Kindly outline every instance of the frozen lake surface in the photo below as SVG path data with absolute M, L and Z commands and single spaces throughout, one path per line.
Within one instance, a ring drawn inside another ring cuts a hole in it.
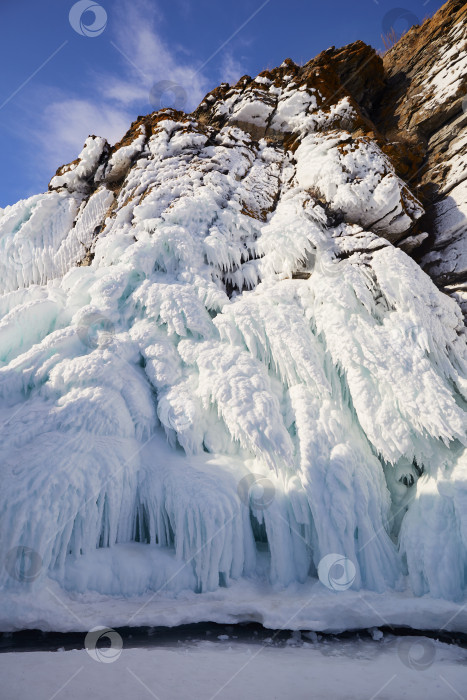
M 195 625 L 171 630 L 156 629 L 120 630 L 123 649 L 103 638 L 92 655 L 83 647 L 83 635 L 79 633 L 62 635 L 25 632 L 3 636 L 1 640 L 0 668 L 3 700 L 53 700 L 63 698 L 70 700 L 120 698 L 155 698 L 159 700 L 201 699 L 276 698 L 351 700 L 398 700 L 402 698 L 436 700 L 465 698 L 467 683 L 467 650 L 464 639 L 458 644 L 437 641 L 425 636 L 403 636 L 380 630 L 337 636 L 266 630 L 258 626 Z

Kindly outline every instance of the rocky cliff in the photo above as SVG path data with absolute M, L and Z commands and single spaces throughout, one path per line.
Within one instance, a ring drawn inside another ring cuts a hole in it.
M 467 562 L 467 343 L 461 308 L 465 279 L 464 81 L 466 9 L 452 0 L 432 19 L 413 29 L 382 58 L 362 42 L 325 51 L 302 67 L 287 59 L 278 68 L 211 91 L 191 115 L 166 108 L 136 120 L 120 143 L 110 146 L 102 137 L 90 136 L 77 160 L 58 169 L 47 191 L 0 211 L 0 375 L 1 561 L 0 578 L 13 595 L 4 609 L 8 625 L 43 625 L 57 613 L 47 608 L 47 590 L 56 585 L 60 598 L 78 593 L 120 597 L 124 620 L 130 596 L 187 593 L 225 595 L 219 608 L 206 606 L 196 614 L 264 620 L 264 595 L 290 624 L 286 588 L 314 587 L 298 623 L 305 629 L 371 626 L 360 594 L 335 600 L 349 588 L 372 593 L 370 608 L 382 605 L 386 624 L 467 625 L 456 603 L 465 599 Z M 170 624 L 182 614 L 141 603 L 130 624 Z M 26 553 L 35 564 L 31 577 L 42 596 L 21 597 Z M 193 619 L 190 595 L 182 619 Z
M 76 179 L 79 160 L 58 170 L 50 186 L 52 190 L 85 188 L 87 195 L 105 187 L 117 197 L 108 213 L 117 211 L 123 203 L 118 197 L 129 173 L 150 138 L 165 120 L 177 122 L 182 130 L 206 136 L 205 143 L 215 144 L 219 134 L 228 127 L 239 128 L 236 139 L 248 139 L 249 149 L 258 151 L 260 142 L 270 145 L 294 163 L 294 154 L 307 133 L 323 134 L 332 154 L 335 171 L 328 173 L 336 188 L 345 183 L 362 197 L 361 176 L 356 165 L 359 158 L 368 159 L 372 150 L 381 158 L 380 180 L 400 179 L 399 196 L 379 208 L 367 201 L 358 214 L 351 204 L 328 197 L 329 183 L 317 174 L 310 181 L 310 191 L 332 220 L 358 224 L 395 244 L 414 257 L 442 290 L 454 296 L 465 312 L 467 308 L 467 252 L 466 248 L 467 204 L 467 171 L 465 167 L 467 110 L 467 5 L 460 0 L 449 0 L 434 17 L 413 28 L 381 58 L 372 48 L 359 41 L 338 50 L 332 47 L 301 67 L 286 59 L 280 68 L 262 73 L 256 78 L 245 76 L 234 86 L 223 84 L 208 94 L 192 116 L 166 109 L 136 120 L 121 142 L 112 147 L 102 142 L 99 158 L 75 186 L 63 174 L 69 172 Z M 279 197 L 279 183 L 264 201 L 255 196 L 243 210 L 245 214 L 264 222 L 273 213 Z M 91 259 L 93 242 L 89 239 L 83 265 Z M 351 152 L 357 152 L 350 167 L 345 162 Z M 93 238 L 103 225 L 103 219 L 93 232 Z M 299 269 L 290 269 L 291 274 L 301 274 Z M 148 195 L 139 188 L 139 197 Z
M 452 0 L 444 5 L 435 16 L 419 27 L 414 27 L 383 57 L 385 86 L 372 113 L 374 121 L 388 141 L 393 141 L 396 150 L 405 154 L 402 164 L 394 153 L 393 160 L 401 175 L 424 205 L 426 213 L 419 222 L 419 227 L 429 234 L 420 249 L 414 252 L 416 258 L 441 289 L 453 295 L 467 312 L 467 246 L 466 242 L 467 222 L 467 170 L 466 165 L 467 143 L 467 4 L 461 0 Z

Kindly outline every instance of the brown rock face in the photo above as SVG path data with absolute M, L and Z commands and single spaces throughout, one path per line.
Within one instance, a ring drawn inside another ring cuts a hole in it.
M 467 279 L 466 239 L 467 225 L 467 169 L 465 165 L 467 153 L 467 4 L 461 0 L 450 0 L 429 20 L 419 27 L 414 27 L 394 46 L 386 53 L 383 59 L 386 85 L 372 114 L 375 124 L 391 144 L 386 151 L 398 166 L 400 173 L 424 204 L 426 213 L 419 223 L 422 230 L 428 232 L 429 236 L 415 256 L 438 285 L 457 295 L 460 302 Z
M 270 141 L 288 142 L 291 131 L 271 129 L 276 113 L 279 99 L 272 97 L 257 79 L 263 79 L 279 89 L 284 89 L 292 79 L 295 90 L 315 91 L 319 107 L 327 111 L 344 97 L 349 97 L 355 114 L 351 123 L 340 123 L 335 125 L 349 130 L 374 136 L 374 126 L 369 119 L 369 114 L 379 96 L 385 87 L 383 62 L 374 49 L 360 41 L 339 49 L 330 48 L 308 62 L 302 67 L 298 66 L 290 59 L 286 59 L 280 67 L 269 71 L 263 71 L 256 80 L 244 75 L 235 86 L 231 87 L 227 84 L 223 84 L 207 95 L 199 107 L 192 114 L 200 122 L 219 128 L 227 124 L 237 126 L 248 132 L 256 140 L 264 138 Z M 260 102 L 271 110 L 264 124 L 258 124 L 251 120 L 246 121 L 219 109 L 219 105 L 231 99 L 236 94 L 240 97 L 246 97 L 253 102 Z
M 373 108 L 375 101 L 385 88 L 383 60 L 370 46 L 360 40 L 341 49 L 332 48 L 325 51 L 307 65 L 322 68 L 326 73 L 330 71 L 336 74 L 341 84 L 341 91 L 350 94 L 360 107 L 367 117 Z

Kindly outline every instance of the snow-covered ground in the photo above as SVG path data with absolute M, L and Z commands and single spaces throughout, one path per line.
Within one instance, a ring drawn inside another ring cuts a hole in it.
M 237 641 L 229 634 L 219 635 L 220 639 L 145 648 L 123 648 L 121 652 L 98 661 L 85 650 L 9 653 L 0 654 L 1 700 L 80 700 L 84 698 L 124 700 L 128 698 L 166 700 L 239 700 L 283 700 L 287 698 L 298 700 L 453 700 L 466 697 L 467 673 L 467 650 L 423 637 L 396 637 L 385 634 L 382 638 L 375 632 L 375 639 L 323 639 L 292 636 L 285 644 L 279 643 L 272 637 L 264 643 Z
M 310 579 L 304 584 L 293 583 L 285 589 L 272 587 L 265 581 L 239 579 L 230 586 L 200 595 L 187 590 L 172 595 L 167 590 L 130 597 L 101 595 L 92 589 L 80 594 L 67 592 L 56 582 L 49 579 L 34 593 L 3 593 L 0 611 L 0 630 L 40 629 L 45 631 L 68 632 L 75 630 L 86 632 L 98 625 L 116 627 L 148 625 L 170 627 L 207 621 L 229 624 L 240 622 L 257 622 L 270 629 L 313 630 L 337 633 L 347 630 L 370 628 L 376 626 L 409 627 L 420 630 L 467 633 L 467 601 L 456 602 L 433 598 L 429 596 L 413 597 L 409 591 L 377 593 L 370 591 L 330 591 L 317 579 Z M 124 581 L 137 573 L 132 552 L 125 552 L 122 556 L 121 565 L 125 572 Z M 152 571 L 153 561 L 144 554 L 145 568 Z M 116 571 L 115 567 L 104 565 L 104 571 Z

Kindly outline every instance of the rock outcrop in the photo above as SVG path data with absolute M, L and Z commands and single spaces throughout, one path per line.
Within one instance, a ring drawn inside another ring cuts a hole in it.
M 405 171 L 399 166 L 399 172 L 423 203 L 426 213 L 419 224 L 429 235 L 415 255 L 423 267 L 441 288 L 453 294 L 467 311 L 467 112 L 467 4 L 461 0 L 450 0 L 429 20 L 419 27 L 414 27 L 394 46 L 386 53 L 383 60 L 386 86 L 380 97 L 378 107 L 372 113 L 375 123 L 389 141 L 393 141 L 396 150 L 402 149 L 405 153 L 407 167 Z
M 460 0 L 451 0 L 431 19 L 413 28 L 382 57 L 361 41 L 339 49 L 332 47 L 300 67 L 288 58 L 279 68 L 263 72 L 255 78 L 243 76 L 234 87 L 224 83 L 207 95 L 191 116 L 168 109 L 137 119 L 120 143 L 111 148 L 100 141 L 93 149 L 100 157 L 89 173 L 89 152 L 83 165 L 77 161 L 60 169 L 49 185 L 52 190 L 65 188 L 91 192 L 102 186 L 116 194 L 112 211 L 117 211 L 120 205 L 118 195 L 129 172 L 163 122 L 168 120 L 180 122 L 183 131 L 199 133 L 212 146 L 226 128 L 238 129 L 249 138 L 248 148 L 257 150 L 261 141 L 279 150 L 294 163 L 294 152 L 315 134 L 315 148 L 308 149 L 309 159 L 319 161 L 318 134 L 325 136 L 327 154 L 332 156 L 327 172 L 321 177 L 318 172 L 306 179 L 310 192 L 332 221 L 358 224 L 397 245 L 416 259 L 442 290 L 454 296 L 466 313 L 467 307 L 467 248 L 466 244 L 467 208 L 467 170 L 465 166 L 467 143 L 467 5 Z M 378 180 L 361 212 L 351 202 L 330 194 L 330 190 L 344 186 L 363 196 L 362 175 L 356 162 L 380 158 Z M 263 202 L 243 203 L 243 212 L 263 222 L 271 215 L 278 200 L 278 188 Z M 394 187 L 393 195 L 381 197 L 381 189 Z M 83 264 L 93 258 L 88 244 Z M 138 186 L 138 197 L 147 196 Z M 376 207 L 384 198 L 386 206 Z

